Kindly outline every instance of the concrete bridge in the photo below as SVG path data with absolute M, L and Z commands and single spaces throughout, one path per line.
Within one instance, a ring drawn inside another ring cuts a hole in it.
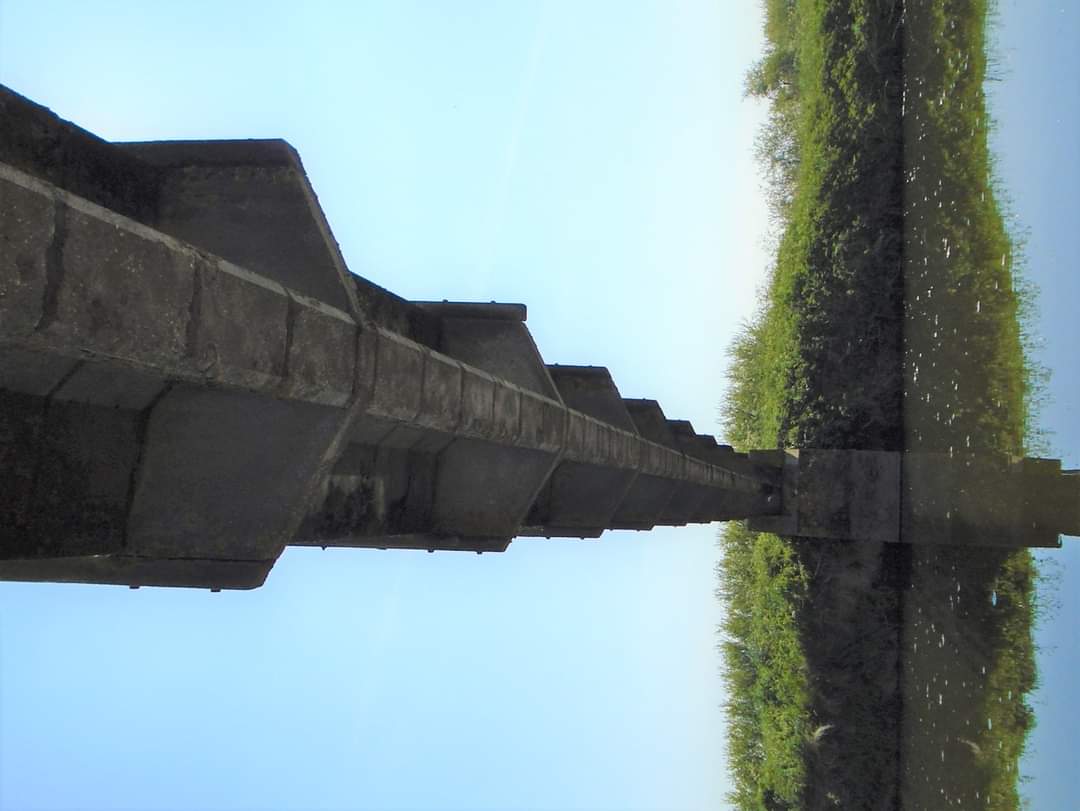
M 814 450 L 739 453 L 665 414 L 656 401 L 623 398 L 605 367 L 545 365 L 526 327 L 526 308 L 518 304 L 407 301 L 348 272 L 295 151 L 282 141 L 108 143 L 0 87 L 0 579 L 233 588 L 258 587 L 287 544 L 502 552 L 517 535 L 597 537 L 604 531 L 750 518 L 754 527 L 800 536 L 847 540 L 1058 545 L 1058 533 L 1080 534 L 1080 478 L 1049 461 Z

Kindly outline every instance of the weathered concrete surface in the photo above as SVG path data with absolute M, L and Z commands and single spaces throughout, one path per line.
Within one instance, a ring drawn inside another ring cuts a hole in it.
M 307 509 L 305 486 L 344 417 L 342 410 L 306 403 L 262 398 L 255 395 L 178 385 L 166 393 L 150 411 L 131 509 L 127 550 L 144 557 L 274 560 L 294 535 Z
M 370 282 L 349 275 L 295 152 L 282 141 L 108 144 L 12 94 L 0 93 L 0 270 L 0 578 L 230 588 L 258 587 L 286 544 L 441 550 L 502 551 L 517 534 L 595 537 L 610 527 L 636 528 L 749 517 L 780 532 L 830 538 L 968 543 L 988 541 L 979 531 L 1008 525 L 1004 543 L 1049 544 L 1059 531 L 1080 531 L 1080 475 L 1065 475 L 1049 461 L 947 460 L 842 451 L 737 453 L 682 421 L 668 419 L 655 401 L 624 399 L 604 367 L 546 366 L 527 329 L 523 304 L 406 301 Z M 1012 489 L 1000 502 L 989 497 L 1003 481 Z
M 444 353 L 526 389 L 556 400 L 560 399 L 558 392 L 528 331 L 524 325 L 525 309 L 523 305 L 480 305 L 446 302 L 423 304 L 424 309 L 441 316 L 441 337 L 438 349 Z
M 159 180 L 154 226 L 163 232 L 273 280 L 301 294 L 355 315 L 357 308 L 356 297 L 348 278 L 344 263 L 295 150 L 282 140 L 246 140 L 121 143 L 120 150 L 157 169 Z

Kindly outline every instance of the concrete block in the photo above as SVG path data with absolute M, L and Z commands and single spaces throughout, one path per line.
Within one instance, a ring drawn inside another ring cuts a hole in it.
M 0 558 L 35 558 L 108 553 L 122 549 L 130 482 L 138 448 L 137 415 L 133 412 L 74 403 L 54 402 L 46 409 L 45 399 L 0 390 Z
M 0 351 L 0 389 L 43 397 L 53 391 L 75 368 L 82 361 L 50 353 L 31 351 L 13 347 L 2 347 Z
M 150 415 L 131 511 L 128 540 L 131 553 L 150 557 L 251 560 L 272 560 L 293 536 L 307 508 L 306 502 L 324 455 L 347 416 L 341 409 L 294 401 L 277 400 L 246 393 L 178 385 L 158 401 Z
M 650 529 L 656 525 L 664 510 L 679 487 L 679 482 L 640 473 L 632 484 L 623 500 L 612 517 L 611 527 L 619 529 Z
M 413 341 L 436 351 L 441 351 L 441 318 L 419 306 L 362 277 L 350 275 L 349 279 L 357 297 L 362 322 L 366 326 L 377 326 L 397 333 Z
M 611 456 L 614 465 L 624 469 L 639 469 L 641 454 L 643 449 L 638 436 L 616 429 L 611 429 Z
M 748 492 L 727 490 L 719 488 L 709 488 L 695 516 L 695 523 L 707 523 L 749 518 L 756 516 L 778 515 L 782 507 L 781 499 L 779 493 L 771 494 L 753 494 Z
M 563 444 L 567 413 L 564 407 L 558 402 L 523 391 L 520 398 L 521 424 L 518 440 L 520 445 L 553 452 L 561 452 Z
M 567 458 L 580 460 L 586 457 L 587 452 L 586 445 L 586 429 L 589 421 L 585 415 L 578 411 L 568 410 L 566 416 L 566 429 L 564 451 Z
M 606 437 L 602 431 L 602 427 L 596 420 L 586 416 L 582 423 L 582 438 L 581 442 L 582 450 L 579 460 L 602 464 L 607 458 L 606 448 L 603 447 L 603 441 Z
M 648 399 L 632 399 L 624 398 L 623 402 L 633 422 L 638 433 L 651 441 L 670 447 L 675 447 L 676 443 L 668 424 L 667 419 L 657 401 Z
M 462 434 L 476 438 L 487 438 L 493 436 L 494 428 L 495 392 L 496 382 L 493 377 L 473 367 L 465 366 L 462 370 L 462 385 L 460 430 Z
M 385 527 L 387 513 L 386 484 L 379 476 L 378 447 L 352 444 L 345 448 L 330 474 L 320 486 L 308 512 L 290 544 L 348 546 L 354 537 L 376 535 Z
M 37 554 L 37 543 L 30 528 L 34 519 L 33 498 L 36 472 L 39 464 L 41 438 L 45 421 L 45 402 L 42 398 L 0 389 L 0 529 L 0 558 Z
M 661 447 L 654 443 L 644 439 L 641 443 L 641 473 L 656 476 L 664 476 L 666 471 L 665 466 L 666 457 L 661 451 Z
M 289 306 L 289 300 L 283 288 L 272 282 L 228 263 L 200 259 L 197 270 L 197 297 L 193 310 L 195 319 L 190 350 L 196 369 L 209 379 L 232 385 L 264 390 L 281 383 L 285 372 Z
M 284 140 L 247 140 L 229 141 L 180 141 L 119 144 L 118 148 L 157 168 L 162 175 L 155 228 L 275 281 L 288 288 L 354 315 L 355 293 L 350 297 L 344 264 L 296 153 Z
M 139 418 L 136 412 L 77 403 L 52 402 L 42 430 L 33 500 L 32 531 L 38 554 L 29 556 L 67 556 L 119 552 L 123 545 L 131 480 L 139 449 Z
M 42 582 L 100 584 L 218 589 L 253 589 L 262 586 L 275 561 L 206 560 L 196 559 L 156 559 L 122 555 L 92 555 L 88 556 L 33 560 L 0 560 L 0 580 Z
M 600 421 L 633 433 L 637 431 L 607 367 L 548 365 L 548 370 L 563 401 L 570 408 L 578 410 Z
M 623 502 L 637 474 L 633 471 L 616 470 L 567 460 L 558 464 L 551 476 L 550 484 L 531 510 L 526 522 L 533 526 L 602 530 L 610 525 L 615 512 Z
M 521 390 L 514 386 L 500 383 L 494 387 L 493 414 L 491 440 L 502 443 L 516 443 L 520 432 L 521 416 Z
M 425 351 L 418 345 L 385 330 L 378 330 L 377 337 L 374 390 L 368 408 L 371 414 L 405 422 L 412 421 L 419 413 L 421 401 L 421 389 L 424 377 Z
M 424 365 L 424 376 L 418 422 L 427 427 L 451 434 L 458 430 L 461 424 L 463 375 L 461 364 L 445 355 L 428 351 Z
M 440 454 L 435 485 L 435 501 L 432 517 L 432 530 L 437 534 L 509 539 L 516 534 L 537 494 L 547 479 L 553 463 L 553 455 L 539 451 L 501 446 L 479 440 L 458 439 Z
M 194 254 L 183 252 L 141 231 L 127 230 L 120 218 L 108 220 L 68 207 L 59 241 L 57 268 L 50 281 L 40 325 L 48 337 L 75 350 L 123 358 L 147 367 L 174 367 L 185 354 L 193 294 L 195 262 Z
M 56 225 L 60 226 L 62 240 L 66 211 L 64 207 L 59 208 L 59 216 L 51 198 L 23 187 L 0 175 L 0 338 L 9 339 L 32 334 L 42 316 L 48 278 L 56 279 L 60 272 Z
M 661 525 L 674 526 L 681 526 L 693 522 L 707 494 L 706 489 L 688 481 L 682 481 L 680 485 L 663 510 L 657 523 Z
M 696 437 L 698 436 L 691 423 L 686 420 L 669 420 L 666 422 L 671 433 L 675 438 L 680 448 L 686 451 L 686 446 L 694 446 Z
M 376 366 L 378 346 L 378 332 L 374 329 L 370 329 L 360 326 L 356 332 L 355 369 L 353 375 L 354 386 L 353 395 L 354 401 L 359 408 L 366 409 L 370 406 L 374 394 L 376 379 Z
M 294 295 L 290 310 L 285 389 L 291 396 L 327 405 L 344 406 L 352 397 L 354 386 L 356 340 L 356 323 L 347 315 L 310 299 L 297 301 Z
M 1080 536 L 1080 474 L 1073 472 L 1061 472 L 1045 476 L 1029 477 L 1024 489 L 1024 509 L 1039 525 L 1053 529 L 1057 533 L 1073 536 Z
M 448 303 L 436 306 L 435 311 L 442 315 L 440 350 L 450 356 L 483 370 L 496 377 L 507 380 L 527 390 L 558 400 L 559 396 L 528 330 L 517 316 L 522 314 L 516 305 L 480 305 Z M 508 317 L 498 318 L 491 316 L 476 317 L 476 307 L 507 307 Z M 467 317 L 455 317 L 456 312 Z

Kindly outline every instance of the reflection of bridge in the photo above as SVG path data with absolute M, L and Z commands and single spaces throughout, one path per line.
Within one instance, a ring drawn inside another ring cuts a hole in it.
M 856 452 L 738 453 L 665 416 L 655 401 L 623 399 L 603 367 L 545 366 L 527 331 L 523 305 L 407 302 L 347 271 L 294 151 L 281 141 L 108 144 L 0 88 L 0 533 L 0 578 L 238 588 L 258 586 L 286 544 L 502 551 L 515 535 L 595 537 L 605 530 L 753 517 L 760 528 L 818 537 L 968 541 L 986 515 L 1011 543 L 1055 545 L 1058 531 L 1076 530 L 1080 477 L 1062 476 L 1041 462 L 967 461 Z M 1051 490 L 1074 511 L 1066 525 L 1028 505 L 1030 492 Z M 984 499 L 1004 474 L 1023 485 L 1007 489 L 1010 498 Z M 948 510 L 940 498 L 955 483 Z

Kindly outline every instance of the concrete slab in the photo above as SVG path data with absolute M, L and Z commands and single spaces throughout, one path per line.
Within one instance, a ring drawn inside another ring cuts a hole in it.
M 562 451 L 565 441 L 565 435 L 568 418 L 566 410 L 559 402 L 524 391 L 520 397 L 521 423 L 518 441 L 526 446 L 557 453 Z
M 563 401 L 568 407 L 582 412 L 596 419 L 632 433 L 638 433 L 607 367 L 549 365 L 547 368 Z
M 191 308 L 192 320 L 190 351 L 194 364 L 209 379 L 265 390 L 281 384 L 285 372 L 288 328 L 289 298 L 282 287 L 233 265 L 211 258 L 197 261 L 194 303 Z
M 291 289 L 355 315 L 355 293 L 348 289 L 346 268 L 295 151 L 284 140 L 269 140 L 144 142 L 116 144 L 117 149 L 157 168 L 161 176 L 155 228 L 274 280 Z
M 307 508 L 306 499 L 324 454 L 347 415 L 340 409 L 293 401 L 276 400 L 249 394 L 179 385 L 158 401 L 150 415 L 130 518 L 128 542 L 130 552 L 142 556 L 178 558 L 273 560 L 293 537 Z
M 356 324 L 348 315 L 311 299 L 300 299 L 291 293 L 290 299 L 284 386 L 289 395 L 321 404 L 343 406 L 353 397 L 356 359 Z
M 377 335 L 374 387 L 368 410 L 373 415 L 400 421 L 411 421 L 418 415 L 421 405 L 421 390 L 424 378 L 425 353 L 420 346 L 393 333 L 379 329 Z
M 34 560 L 0 560 L 0 580 L 19 581 L 124 585 L 134 588 L 149 586 L 242 590 L 258 588 L 263 584 L 273 564 L 273 560 L 262 561 L 140 558 L 126 555 L 91 555 L 87 556 Z
M 418 420 L 422 425 L 447 433 L 457 432 L 461 427 L 463 374 L 461 364 L 439 353 L 428 352 L 424 364 L 422 392 Z
M 148 365 L 172 366 L 185 354 L 194 284 L 194 255 L 177 251 L 163 242 L 77 209 L 67 208 L 55 253 L 59 259 L 50 265 L 51 273 L 39 330 L 71 349 L 136 360 Z
M 45 402 L 42 398 L 0 389 L 0 528 L 0 557 L 30 556 L 38 554 L 38 545 L 30 528 L 36 518 L 33 503 L 36 473 L 39 464 L 41 439 L 45 422 Z
M 130 483 L 138 451 L 138 415 L 134 412 L 70 402 L 48 402 L 42 398 L 0 390 L 0 558 L 35 558 L 119 552 L 123 547 Z
M 131 481 L 139 453 L 140 418 L 136 412 L 79 403 L 54 401 L 49 406 L 42 431 L 34 491 L 32 532 L 38 547 L 38 556 L 66 556 L 120 552 L 124 544 Z
M 526 389 L 556 400 L 559 395 L 528 330 L 517 316 L 516 308 L 509 319 L 490 316 L 474 317 L 477 305 L 445 303 L 434 310 L 443 316 L 440 350 L 448 355 Z M 493 307 L 515 308 L 515 305 L 489 305 Z M 452 317 L 455 312 L 469 315 L 471 317 Z
M 676 440 L 669 427 L 667 419 L 657 401 L 648 399 L 637 399 L 623 398 L 623 403 L 639 434 L 653 442 L 670 447 L 677 447 Z
M 610 526 L 614 515 L 624 500 L 637 475 L 635 470 L 615 470 L 564 460 L 558 464 L 551 476 L 549 482 L 531 509 L 525 522 L 532 526 L 579 528 L 586 530 L 602 530 Z
M 52 200 L 16 184 L 0 175 L 0 339 L 18 338 L 32 333 L 43 316 L 43 306 L 49 277 L 56 278 L 60 259 L 58 251 L 57 226 L 63 239 L 65 208 L 57 209 Z
M 509 539 L 516 534 L 537 494 L 550 474 L 554 458 L 552 454 L 519 448 L 510 448 L 479 440 L 459 439 L 440 454 L 435 487 L 435 504 L 432 516 L 432 530 L 437 534 Z

